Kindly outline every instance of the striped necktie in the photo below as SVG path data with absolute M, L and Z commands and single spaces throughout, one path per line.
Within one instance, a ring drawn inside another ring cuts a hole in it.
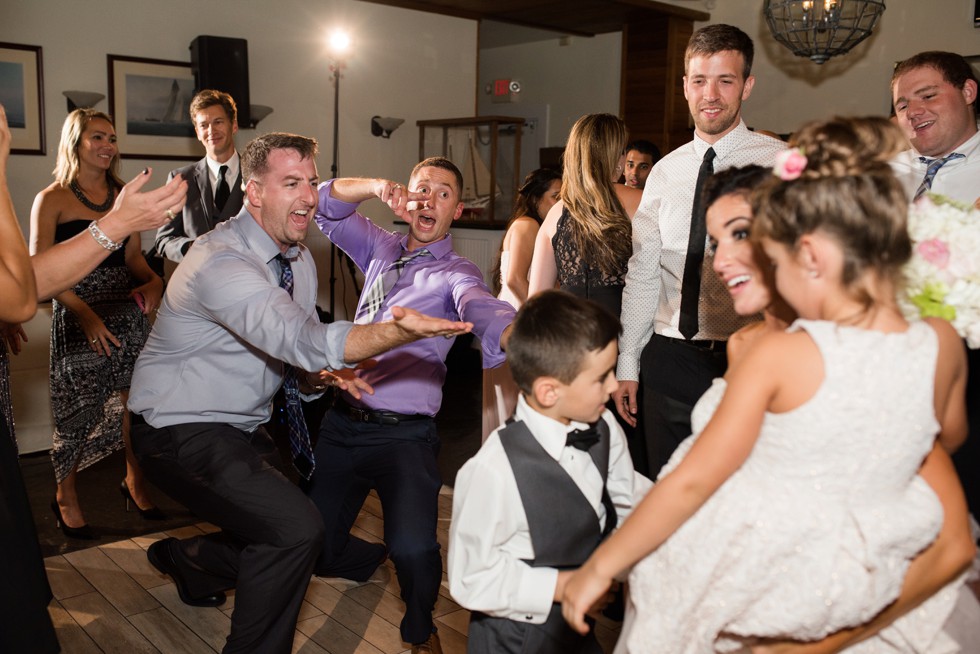
M 927 169 L 924 177 L 914 196 L 913 201 L 918 199 L 925 193 L 930 190 L 937 173 L 946 163 L 954 159 L 965 158 L 964 154 L 954 152 L 942 158 L 932 159 L 925 157 L 919 157 L 919 161 L 927 165 Z
M 304 479 L 309 480 L 315 467 L 315 462 L 309 435 L 301 405 L 297 369 L 288 363 L 284 363 L 284 373 L 283 388 L 286 400 L 286 413 L 290 448 L 295 468 Z M 292 298 L 293 292 L 293 276 L 290 261 L 280 254 L 276 258 L 279 262 L 281 271 L 280 276 L 280 287 L 287 291 Z
M 427 249 L 422 248 L 411 252 L 407 252 L 400 257 L 386 270 L 379 275 L 364 295 L 364 299 L 355 322 L 361 324 L 370 324 L 394 286 L 408 262 L 417 257 L 430 255 Z

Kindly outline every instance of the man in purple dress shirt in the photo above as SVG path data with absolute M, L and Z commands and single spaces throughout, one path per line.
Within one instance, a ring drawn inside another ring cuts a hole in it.
M 377 489 L 385 515 L 385 541 L 396 570 L 406 610 L 400 633 L 414 652 L 441 651 L 431 618 L 442 576 L 440 547 L 436 539 L 437 502 L 441 481 L 436 462 L 439 442 L 433 418 L 440 408 L 446 371 L 445 359 L 453 341 L 447 338 L 421 341 L 397 348 L 376 357 L 377 365 L 357 372 L 375 391 L 356 400 L 347 396 L 324 416 L 315 453 L 317 465 L 308 493 L 323 515 L 327 537 L 315 573 L 365 580 L 385 558 L 385 547 L 350 536 L 350 529 L 369 490 Z M 484 368 L 499 366 L 504 360 L 503 347 L 515 312 L 508 303 L 493 298 L 477 265 L 453 252 L 449 228 L 463 211 L 459 199 L 463 178 L 454 164 L 444 158 L 429 158 L 413 168 L 408 188 L 384 179 L 335 179 L 320 185 L 316 223 L 329 239 L 349 255 L 366 277 L 354 322 L 363 324 L 390 318 L 390 306 L 407 306 L 432 316 L 470 322 L 481 343 Z M 379 197 L 410 226 L 408 235 L 385 231 L 356 211 L 358 203 Z

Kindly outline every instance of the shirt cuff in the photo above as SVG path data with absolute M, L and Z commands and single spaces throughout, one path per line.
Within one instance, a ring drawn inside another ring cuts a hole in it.
M 529 567 L 522 576 L 520 586 L 514 599 L 514 608 L 512 619 L 522 622 L 537 624 L 543 624 L 547 619 L 554 603 L 554 596 L 559 571 L 552 567 Z
M 638 382 L 639 378 L 639 361 L 635 356 L 621 354 L 618 359 L 616 375 L 618 381 L 631 381 Z

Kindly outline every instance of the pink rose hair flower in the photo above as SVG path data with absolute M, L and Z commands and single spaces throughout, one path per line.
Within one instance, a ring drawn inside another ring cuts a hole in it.
M 802 150 L 798 148 L 793 148 L 782 151 L 776 155 L 773 172 L 783 181 L 791 181 L 799 178 L 806 167 L 808 161 Z

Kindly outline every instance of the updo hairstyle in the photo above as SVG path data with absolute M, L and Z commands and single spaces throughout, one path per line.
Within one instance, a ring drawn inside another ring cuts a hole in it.
M 752 229 L 754 239 L 767 238 L 795 250 L 802 236 L 819 231 L 839 242 L 844 254 L 842 281 L 845 287 L 852 286 L 869 270 L 873 270 L 878 278 L 897 287 L 901 279 L 901 269 L 911 256 L 912 245 L 907 229 L 908 202 L 904 190 L 891 171 L 888 160 L 906 147 L 901 132 L 884 117 L 848 118 L 836 117 L 829 120 L 808 123 L 794 135 L 789 146 L 799 148 L 808 160 L 800 178 L 784 181 L 775 175 L 752 196 L 751 202 L 755 218 Z M 869 307 L 874 301 L 867 289 L 854 287 L 851 291 Z

